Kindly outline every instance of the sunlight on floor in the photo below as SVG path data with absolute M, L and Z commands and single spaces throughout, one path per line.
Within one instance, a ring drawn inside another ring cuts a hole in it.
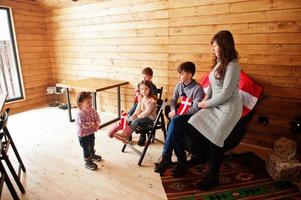
M 153 164 L 160 156 L 162 149 L 162 144 L 156 142 L 150 146 L 140 168 L 137 164 L 139 156 L 127 147 L 125 154 L 121 152 L 122 143 L 114 139 L 109 138 L 105 132 L 110 128 L 106 127 L 96 133 L 96 151 L 103 157 L 103 161 L 98 163 L 99 170 L 95 171 L 91 171 L 84 168 L 84 163 L 82 157 L 82 151 L 76 135 L 75 123 L 68 122 L 68 115 L 66 110 L 61 110 L 56 107 L 47 107 L 16 114 L 10 116 L 7 126 L 21 155 L 28 172 L 21 177 L 26 191 L 26 195 L 20 195 L 22 199 L 118 199 L 122 196 L 123 199 L 160 199 L 166 199 L 159 175 L 153 172 Z M 106 113 L 101 113 L 101 120 L 104 122 L 113 116 Z M 9 192 L 5 188 L 1 199 L 11 199 Z M 157 134 L 160 138 L 163 134 L 159 130 Z M 134 142 L 140 135 L 134 134 Z M 76 111 L 73 108 L 72 112 L 74 117 Z M 14 159 L 14 155 L 11 155 L 11 159 Z

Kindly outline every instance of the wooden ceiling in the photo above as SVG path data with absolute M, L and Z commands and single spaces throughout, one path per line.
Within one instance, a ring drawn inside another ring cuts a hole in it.
M 104 0 L 31 0 L 37 2 L 43 7 L 47 9 L 55 9 L 68 7 L 82 5 L 106 1 Z

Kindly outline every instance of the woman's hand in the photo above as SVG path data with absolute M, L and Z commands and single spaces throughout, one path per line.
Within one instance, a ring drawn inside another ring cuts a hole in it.
M 209 96 L 206 94 L 202 101 L 205 101 L 209 99 Z
M 207 108 L 206 104 L 206 100 L 204 101 L 204 100 L 198 103 L 198 107 L 203 109 Z

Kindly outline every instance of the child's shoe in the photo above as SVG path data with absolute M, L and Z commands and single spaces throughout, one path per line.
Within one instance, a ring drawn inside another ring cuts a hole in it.
M 92 170 L 96 170 L 98 166 L 97 167 L 97 163 L 96 165 L 91 159 L 87 160 L 85 163 L 85 167 L 88 169 Z
M 162 174 L 163 173 L 167 170 L 166 169 L 170 168 L 172 165 L 171 157 L 170 156 L 162 155 L 161 160 L 157 163 L 155 163 L 155 165 L 154 172 Z
M 102 157 L 99 155 L 94 154 L 92 157 L 92 161 L 94 162 L 98 162 L 102 160 Z
M 114 134 L 114 138 L 115 138 L 121 141 L 125 144 L 128 144 L 129 142 L 129 137 L 128 136 L 121 133 L 116 133 Z
M 122 128 L 120 124 L 113 126 L 109 131 L 108 133 L 107 133 L 110 138 L 113 138 L 114 134 L 120 130 L 122 130 Z
M 128 139 L 128 141 L 133 131 L 131 127 L 130 126 L 126 126 L 124 130 L 122 132 L 123 135 L 127 136 Z
M 137 144 L 140 146 L 144 146 L 146 139 L 146 133 L 140 133 L 140 136 Z

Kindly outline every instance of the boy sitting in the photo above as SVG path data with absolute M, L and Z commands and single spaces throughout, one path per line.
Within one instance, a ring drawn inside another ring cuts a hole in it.
M 186 164 L 186 155 L 184 151 L 184 134 L 187 129 L 188 131 L 188 124 L 187 122 L 191 116 L 199 110 L 198 103 L 203 99 L 204 93 L 202 88 L 200 84 L 193 79 L 195 72 L 195 67 L 194 63 L 190 62 L 183 62 L 177 69 L 179 73 L 179 83 L 177 84 L 173 94 L 173 97 L 170 104 L 171 110 L 168 114 L 169 118 L 171 119 L 169 123 L 167 133 L 167 137 L 164 144 L 162 155 L 160 162 L 155 165 L 154 171 L 158 173 L 162 173 L 171 166 L 171 162 L 172 152 L 174 150 L 177 157 L 177 164 L 173 172 L 174 177 L 184 172 Z M 179 98 L 181 98 L 181 106 L 176 111 L 176 104 Z M 176 141 L 181 145 L 175 146 L 175 141 Z

